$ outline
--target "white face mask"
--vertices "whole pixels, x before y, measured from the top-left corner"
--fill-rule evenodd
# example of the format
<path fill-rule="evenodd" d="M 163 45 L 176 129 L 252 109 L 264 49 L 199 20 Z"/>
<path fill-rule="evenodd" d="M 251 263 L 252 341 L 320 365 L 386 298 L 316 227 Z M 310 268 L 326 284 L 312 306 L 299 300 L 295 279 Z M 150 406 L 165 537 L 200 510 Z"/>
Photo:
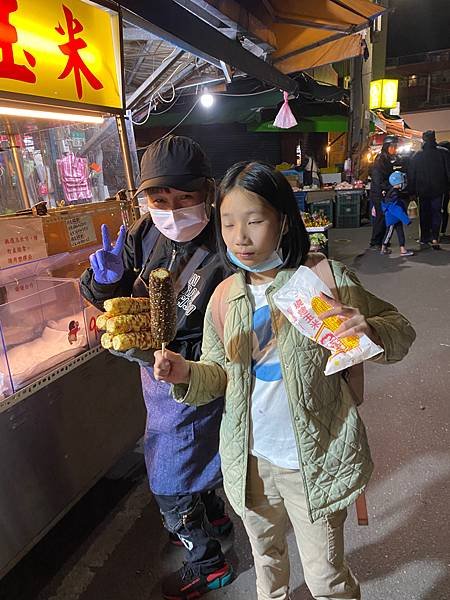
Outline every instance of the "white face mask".
<path fill-rule="evenodd" d="M 149 209 L 154 225 L 161 233 L 172 241 L 181 242 L 191 241 L 201 233 L 209 221 L 204 202 L 190 207 L 173 210 Z"/>

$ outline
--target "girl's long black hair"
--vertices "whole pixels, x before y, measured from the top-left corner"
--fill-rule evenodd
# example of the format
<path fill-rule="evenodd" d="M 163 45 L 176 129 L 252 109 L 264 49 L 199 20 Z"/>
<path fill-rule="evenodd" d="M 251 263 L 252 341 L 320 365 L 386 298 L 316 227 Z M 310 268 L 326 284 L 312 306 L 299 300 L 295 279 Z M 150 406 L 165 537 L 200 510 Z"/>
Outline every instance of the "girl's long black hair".
<path fill-rule="evenodd" d="M 288 230 L 282 238 L 281 246 L 283 259 L 283 268 L 297 268 L 305 262 L 310 248 L 310 240 L 297 205 L 293 191 L 289 183 L 283 174 L 267 163 L 252 161 L 243 161 L 235 164 L 229 168 L 220 184 L 216 201 L 215 220 L 217 237 L 220 254 L 226 265 L 235 269 L 226 256 L 226 247 L 221 234 L 221 224 L 220 209 L 223 197 L 236 187 L 241 187 L 260 196 L 279 213 L 281 220 L 286 215 Z"/>

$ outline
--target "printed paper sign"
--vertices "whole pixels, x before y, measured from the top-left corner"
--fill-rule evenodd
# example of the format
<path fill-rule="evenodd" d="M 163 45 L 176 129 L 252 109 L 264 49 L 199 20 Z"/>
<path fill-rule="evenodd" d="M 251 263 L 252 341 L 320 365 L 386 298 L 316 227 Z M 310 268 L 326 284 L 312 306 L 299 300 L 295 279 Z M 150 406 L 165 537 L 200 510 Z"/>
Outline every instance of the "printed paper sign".
<path fill-rule="evenodd" d="M 82 246 L 94 243 L 97 241 L 95 230 L 92 218 L 89 214 L 84 216 L 76 216 L 67 220 L 66 224 L 69 237 L 69 241 L 72 248 L 76 248 Z"/>
<path fill-rule="evenodd" d="M 9 220 L 0 221 L 0 268 L 5 268 L 19 265 L 47 257 L 47 249 L 41 220 L 37 218 L 17 218 Z"/>

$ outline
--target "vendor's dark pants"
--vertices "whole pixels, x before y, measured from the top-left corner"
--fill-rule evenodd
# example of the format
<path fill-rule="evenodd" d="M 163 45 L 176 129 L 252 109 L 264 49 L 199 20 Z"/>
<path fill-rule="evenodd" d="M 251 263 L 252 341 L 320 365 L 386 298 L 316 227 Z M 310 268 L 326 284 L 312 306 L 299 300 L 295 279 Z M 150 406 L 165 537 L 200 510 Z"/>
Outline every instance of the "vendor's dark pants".
<path fill-rule="evenodd" d="M 390 242 L 395 229 L 398 238 L 399 246 L 405 246 L 405 236 L 402 222 L 399 222 L 394 225 L 387 226 L 387 230 L 383 242 L 383 246 L 387 246 Z"/>
<path fill-rule="evenodd" d="M 191 564 L 200 565 L 203 572 L 208 574 L 224 564 L 224 556 L 219 542 L 208 534 L 206 527 L 207 521 L 212 521 L 224 515 L 224 502 L 213 490 L 203 493 L 197 493 L 185 495 L 167 496 L 155 495 L 165 526 L 169 532 L 178 535 L 186 549 L 187 562 Z"/>
<path fill-rule="evenodd" d="M 381 248 L 386 231 L 385 217 L 381 207 L 381 201 L 373 201 L 373 205 L 375 209 L 376 216 L 372 226 L 372 235 L 370 243 L 370 246 L 380 246 Z"/>
<path fill-rule="evenodd" d="M 445 194 L 443 198 L 442 211 L 442 217 L 441 234 L 445 234 L 447 229 L 449 217 L 448 211 L 448 207 L 450 199 L 449 194 Z"/>
<path fill-rule="evenodd" d="M 419 201 L 420 234 L 420 241 L 423 243 L 429 243 L 433 240 L 438 240 L 440 234 L 442 219 L 443 195 L 433 198 L 420 196 Z"/>

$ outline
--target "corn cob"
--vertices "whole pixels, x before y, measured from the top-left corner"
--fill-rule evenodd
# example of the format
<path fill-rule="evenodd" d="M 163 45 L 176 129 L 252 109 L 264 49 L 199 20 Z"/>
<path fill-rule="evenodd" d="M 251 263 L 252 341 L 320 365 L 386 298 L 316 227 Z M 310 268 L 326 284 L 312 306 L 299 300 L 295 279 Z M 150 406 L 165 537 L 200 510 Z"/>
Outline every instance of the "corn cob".
<path fill-rule="evenodd" d="M 162 346 L 155 343 L 149 331 L 142 331 L 142 332 L 126 333 L 115 335 L 113 337 L 113 349 L 117 351 L 126 351 L 132 348 L 137 348 L 143 350 L 154 349 L 158 349 Z"/>
<path fill-rule="evenodd" d="M 153 338 L 159 347 L 169 343 L 175 338 L 176 332 L 176 298 L 173 281 L 170 272 L 164 268 L 160 268 L 150 272 L 149 283 L 149 296 L 152 318 L 150 330 Z"/>
<path fill-rule="evenodd" d="M 99 330 L 105 330 L 107 329 L 106 325 L 108 320 L 112 316 L 111 314 L 106 312 L 99 315 L 96 320 L 96 325 Z"/>
<path fill-rule="evenodd" d="M 101 344 L 103 348 L 107 349 L 111 349 L 113 346 L 113 336 L 109 333 L 104 333 L 101 338 Z"/>
<path fill-rule="evenodd" d="M 106 327 L 106 331 L 114 335 L 131 332 L 139 332 L 143 330 L 150 330 L 151 326 L 151 320 L 150 313 L 143 313 L 139 314 L 133 314 L 119 315 L 111 317 L 107 320 Z"/>
<path fill-rule="evenodd" d="M 104 309 L 112 316 L 127 314 L 136 314 L 150 311 L 150 301 L 146 298 L 136 298 L 125 297 L 121 298 L 114 298 L 104 301 Z"/>
<path fill-rule="evenodd" d="M 311 306 L 317 315 L 320 315 L 332 309 L 333 306 L 320 297 L 312 297 Z M 326 327 L 333 332 L 337 330 L 344 321 L 341 317 L 335 316 L 324 318 L 323 322 Z M 359 346 L 359 336 L 348 336 L 340 339 L 342 343 L 348 351 Z"/>

